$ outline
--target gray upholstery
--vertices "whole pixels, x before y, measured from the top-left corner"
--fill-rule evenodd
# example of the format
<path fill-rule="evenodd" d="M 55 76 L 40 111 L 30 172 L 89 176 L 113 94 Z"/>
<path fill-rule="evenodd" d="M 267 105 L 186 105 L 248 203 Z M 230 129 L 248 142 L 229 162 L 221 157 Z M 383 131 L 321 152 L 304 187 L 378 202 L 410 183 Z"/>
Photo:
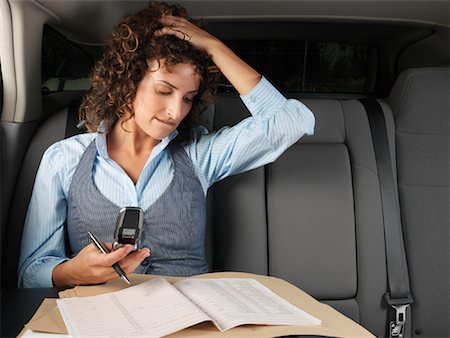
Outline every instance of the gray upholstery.
<path fill-rule="evenodd" d="M 450 229 L 449 212 L 450 159 L 449 140 L 450 94 L 450 68 L 409 69 L 399 77 L 388 99 L 394 112 L 396 128 L 398 179 L 404 234 L 410 274 L 411 287 L 415 301 L 412 314 L 413 334 L 417 336 L 436 337 L 450 337 L 449 317 L 450 289 L 449 233 Z"/>
<path fill-rule="evenodd" d="M 380 193 L 375 159 L 367 117 L 360 102 L 353 100 L 342 101 L 342 107 L 345 113 L 346 129 L 346 143 L 348 147 L 352 166 L 353 187 L 355 206 L 355 225 L 357 248 L 358 276 L 358 292 L 356 296 L 361 316 L 360 322 L 371 330 L 378 336 L 385 336 L 386 312 L 382 298 L 387 289 L 385 258 L 384 234 Z M 386 120 L 388 129 L 393 133 L 392 118 Z M 390 110 L 387 110 L 385 115 L 389 115 Z"/>
<path fill-rule="evenodd" d="M 316 115 L 316 134 L 304 138 L 285 152 L 278 160 L 262 169 L 255 170 L 217 183 L 214 189 L 214 227 L 216 242 L 214 249 L 214 269 L 243 270 L 277 276 L 287 280 L 357 321 L 379 336 L 385 335 L 387 313 L 381 300 L 387 289 L 384 246 L 384 238 L 379 187 L 376 165 L 367 117 L 362 105 L 356 100 L 302 100 Z M 236 123 L 249 114 L 238 99 L 230 94 L 218 101 L 216 108 L 215 128 Z M 388 119 L 390 132 L 394 132 L 392 116 Z"/>
<path fill-rule="evenodd" d="M 5 264 L 2 268 L 2 274 L 6 274 L 11 277 L 7 282 L 7 287 L 14 288 L 17 284 L 17 270 L 22 233 L 24 223 L 29 200 L 31 195 L 35 177 L 42 156 L 45 150 L 53 143 L 64 138 L 67 121 L 67 115 L 68 109 L 66 108 L 51 116 L 38 128 L 31 141 L 24 158 L 19 174 L 20 179 L 17 182 L 11 203 L 11 210 L 8 224 L 7 235 L 8 240 L 5 243 Z"/>
<path fill-rule="evenodd" d="M 214 257 L 213 270 L 225 270 L 244 271 L 262 274 L 268 274 L 267 239 L 266 208 L 265 199 L 264 168 L 258 168 L 247 173 L 234 176 L 216 184 L 212 190 L 214 200 L 212 221 L 214 229 Z M 225 94 L 220 96 L 216 104 L 214 123 L 214 130 L 226 125 L 233 125 L 250 115 L 236 94 Z"/>
<path fill-rule="evenodd" d="M 282 190 L 271 186 L 279 183 L 272 180 L 271 172 L 276 168 L 289 166 L 291 182 L 298 189 L 289 196 L 284 194 L 284 199 L 296 204 L 289 217 L 284 223 L 296 221 L 296 231 L 284 235 L 290 237 L 290 243 L 297 237 L 297 247 L 286 245 L 283 250 L 289 250 L 295 257 L 297 270 L 289 270 L 288 262 L 284 263 L 284 271 L 282 275 L 321 300 L 334 300 L 330 304 L 366 327 L 379 336 L 384 334 L 386 313 L 381 304 L 382 297 L 386 290 L 386 279 L 383 226 L 381 214 L 381 206 L 375 160 L 367 117 L 361 104 L 354 100 L 335 100 L 332 105 L 330 101 L 316 100 L 303 100 L 316 114 L 316 135 L 305 138 L 291 148 L 267 170 L 268 204 L 273 199 L 281 212 L 288 216 L 287 210 L 283 210 L 281 195 L 270 196 L 273 192 Z M 274 233 L 280 233 L 281 215 L 270 224 L 272 213 L 269 209 L 269 228 Z M 269 272 L 277 276 L 280 272 L 275 267 Z M 314 253 L 304 262 L 303 257 L 309 252 Z M 285 159 L 293 159 L 287 164 L 283 163 Z M 296 170 L 299 176 L 294 177 Z M 280 261 L 284 258 L 279 256 Z"/>
<path fill-rule="evenodd" d="M 245 174 L 237 175 L 217 184 L 214 189 L 213 221 L 214 233 L 214 258 L 213 269 L 220 270 L 244 271 L 266 275 L 268 271 L 267 240 L 266 210 L 265 201 L 264 168 L 259 168 Z"/>
<path fill-rule="evenodd" d="M 275 162 L 267 167 L 267 188 L 269 269 L 271 275 L 279 276 L 297 285 L 310 294 L 321 299 L 347 299 L 355 297 L 357 290 L 357 278 L 354 206 L 350 159 L 346 146 L 342 144 L 305 144 L 293 146 Z"/>

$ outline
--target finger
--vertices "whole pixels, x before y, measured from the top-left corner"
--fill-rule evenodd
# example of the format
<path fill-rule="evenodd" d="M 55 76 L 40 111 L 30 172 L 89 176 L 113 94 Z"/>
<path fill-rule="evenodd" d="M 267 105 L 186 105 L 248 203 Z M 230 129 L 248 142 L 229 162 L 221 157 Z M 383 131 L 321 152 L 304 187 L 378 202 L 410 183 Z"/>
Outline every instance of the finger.
<path fill-rule="evenodd" d="M 148 248 L 144 248 L 130 254 L 124 258 L 124 259 L 119 262 L 121 266 L 127 267 L 127 266 L 135 264 L 139 264 L 146 258 L 150 256 L 150 251 Z"/>
<path fill-rule="evenodd" d="M 98 248 L 93 243 L 89 243 L 84 249 L 84 250 L 89 251 L 95 251 L 100 252 Z M 108 242 L 102 242 L 103 247 L 109 252 L 112 250 L 112 244 Z"/>
<path fill-rule="evenodd" d="M 127 244 L 128 245 L 124 245 L 116 250 L 111 252 L 107 254 L 102 254 L 99 258 L 99 264 L 103 265 L 104 266 L 110 266 L 126 257 L 132 250 L 133 248 L 131 245 Z"/>
<path fill-rule="evenodd" d="M 112 251 L 112 243 L 106 242 L 101 243 L 103 244 L 105 248 L 109 251 Z"/>
<path fill-rule="evenodd" d="M 89 244 L 80 251 L 91 252 L 99 252 L 99 251 L 96 246 L 92 243 Z"/>
<path fill-rule="evenodd" d="M 101 283 L 117 278 L 118 276 L 117 272 L 112 267 L 109 267 L 97 268 L 90 282 L 95 283 Z"/>
<path fill-rule="evenodd" d="M 185 41 L 189 42 L 191 39 L 191 37 L 188 33 L 182 32 L 183 36 L 182 40 Z"/>
<path fill-rule="evenodd" d="M 167 15 L 163 15 L 161 19 L 161 21 L 165 26 L 169 26 L 174 23 L 177 24 L 182 24 L 188 22 L 185 18 L 177 16 Z"/>
<path fill-rule="evenodd" d="M 161 20 L 161 21 L 165 27 L 166 28 L 168 28 L 173 31 L 177 31 L 183 34 L 183 33 L 187 34 L 187 30 L 188 32 L 194 26 L 186 19 L 181 17 L 171 16 L 163 16 Z M 180 36 L 177 37 L 181 38 Z"/>
<path fill-rule="evenodd" d="M 161 36 L 166 35 L 170 35 L 175 36 L 180 39 L 183 40 L 184 34 L 181 30 L 177 29 L 177 27 L 166 27 L 154 32 L 154 35 L 158 37 Z"/>
<path fill-rule="evenodd" d="M 119 263 L 122 268 L 126 273 L 130 273 L 134 272 L 139 265 L 148 257 L 150 256 L 150 250 L 147 248 L 145 248 L 134 252 L 126 257 L 121 261 Z"/>

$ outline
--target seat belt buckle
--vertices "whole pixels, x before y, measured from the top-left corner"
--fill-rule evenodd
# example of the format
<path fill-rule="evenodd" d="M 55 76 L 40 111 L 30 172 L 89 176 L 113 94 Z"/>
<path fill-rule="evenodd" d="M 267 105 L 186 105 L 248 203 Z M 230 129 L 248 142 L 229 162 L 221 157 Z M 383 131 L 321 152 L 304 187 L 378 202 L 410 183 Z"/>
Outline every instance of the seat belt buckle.
<path fill-rule="evenodd" d="M 391 305 L 392 309 L 393 307 L 395 311 L 395 321 L 390 321 L 389 330 L 389 337 L 392 338 L 403 338 L 404 336 L 405 327 L 406 321 L 406 310 L 409 305 L 410 307 L 410 304 L 407 304 L 403 305 Z"/>
<path fill-rule="evenodd" d="M 389 292 L 385 294 L 386 301 L 395 311 L 395 321 L 390 321 L 389 326 L 389 338 L 402 338 L 404 337 L 406 322 L 406 314 L 407 308 L 414 302 L 410 294 L 406 298 L 398 299 L 392 299 Z"/>

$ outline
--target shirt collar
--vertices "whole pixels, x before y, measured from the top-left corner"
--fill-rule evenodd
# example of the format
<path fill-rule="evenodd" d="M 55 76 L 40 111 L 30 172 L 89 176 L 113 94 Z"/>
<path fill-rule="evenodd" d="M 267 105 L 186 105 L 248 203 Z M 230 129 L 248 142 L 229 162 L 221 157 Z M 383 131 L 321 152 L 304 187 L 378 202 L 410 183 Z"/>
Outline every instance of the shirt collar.
<path fill-rule="evenodd" d="M 97 135 L 95 140 L 97 149 L 99 155 L 105 159 L 109 159 L 107 148 L 106 133 L 109 128 L 106 122 L 102 121 L 99 126 L 97 130 Z M 152 158 L 156 156 L 167 147 L 170 142 L 178 135 L 178 131 L 174 130 L 171 134 L 166 137 L 154 148 L 152 152 L 151 157 Z"/>

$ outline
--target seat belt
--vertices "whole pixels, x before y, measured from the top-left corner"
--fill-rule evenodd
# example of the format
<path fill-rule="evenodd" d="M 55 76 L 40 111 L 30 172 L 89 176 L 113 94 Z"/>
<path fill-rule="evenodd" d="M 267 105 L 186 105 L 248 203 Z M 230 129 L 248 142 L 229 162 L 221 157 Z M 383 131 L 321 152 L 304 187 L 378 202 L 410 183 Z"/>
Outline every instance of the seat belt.
<path fill-rule="evenodd" d="M 413 302 L 410 290 L 409 277 L 401 223 L 399 208 L 394 181 L 387 130 L 384 114 L 379 102 L 375 99 L 360 99 L 366 111 L 368 118 L 371 131 L 379 179 L 383 216 L 388 284 L 389 291 L 385 295 L 385 301 L 395 310 L 395 320 L 390 320 L 388 329 L 389 337 L 404 337 L 407 320 L 406 310 Z"/>

